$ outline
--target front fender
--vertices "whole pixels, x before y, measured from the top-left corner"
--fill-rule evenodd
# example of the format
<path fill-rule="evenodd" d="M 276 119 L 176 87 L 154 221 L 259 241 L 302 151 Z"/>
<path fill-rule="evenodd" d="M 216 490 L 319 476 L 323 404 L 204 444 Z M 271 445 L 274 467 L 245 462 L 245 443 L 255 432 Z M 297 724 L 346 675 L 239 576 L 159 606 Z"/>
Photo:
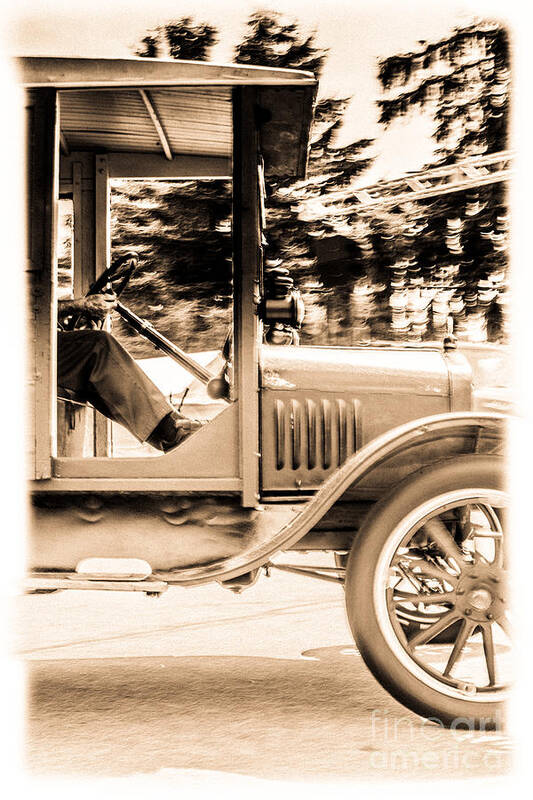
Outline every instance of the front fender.
<path fill-rule="evenodd" d="M 362 483 L 366 478 L 399 457 L 405 457 L 414 449 L 419 451 L 449 440 L 455 441 L 454 452 L 494 454 L 501 453 L 504 445 L 506 416 L 496 413 L 452 412 L 420 419 L 395 428 L 376 438 L 351 457 L 334 473 L 323 484 L 317 492 L 294 518 L 265 541 L 251 541 L 249 546 L 234 556 L 206 565 L 184 569 L 174 573 L 157 573 L 157 577 L 181 585 L 204 583 L 213 580 L 227 580 L 261 566 L 276 553 L 290 548 L 313 528 L 333 505 L 350 490 Z M 402 477 L 395 471 L 397 482 Z M 392 490 L 394 482 L 387 489 Z"/>

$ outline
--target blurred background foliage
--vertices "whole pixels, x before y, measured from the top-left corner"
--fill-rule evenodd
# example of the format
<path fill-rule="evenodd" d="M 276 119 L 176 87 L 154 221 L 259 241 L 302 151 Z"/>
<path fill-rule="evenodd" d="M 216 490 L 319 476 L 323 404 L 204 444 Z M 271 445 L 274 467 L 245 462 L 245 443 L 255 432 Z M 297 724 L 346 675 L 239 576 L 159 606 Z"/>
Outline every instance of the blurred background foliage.
<path fill-rule="evenodd" d="M 503 183 L 432 199 L 342 213 L 356 186 L 364 186 L 364 174 L 374 159 L 376 143 L 367 138 L 339 148 L 335 142 L 349 98 L 319 98 L 311 138 L 307 180 L 294 183 L 278 179 L 267 181 L 266 267 L 281 263 L 289 268 L 306 301 L 307 311 L 301 343 L 346 344 L 381 338 L 419 341 L 441 337 L 451 316 L 457 335 L 471 341 L 506 340 L 508 296 L 508 211 Z M 231 185 L 223 181 L 142 182 L 114 181 L 112 187 L 112 252 L 134 247 L 141 253 L 141 266 L 124 295 L 124 302 L 189 352 L 220 348 L 231 317 Z M 499 23 L 480 22 L 454 31 L 449 38 L 436 42 L 420 42 L 416 52 L 395 55 L 377 64 L 382 97 L 376 98 L 384 127 L 412 114 L 430 114 L 434 124 L 435 158 L 428 168 L 507 149 L 510 82 L 508 33 Z M 308 70 L 319 78 L 328 52 L 316 46 L 313 35 L 302 35 L 298 22 L 272 12 L 256 12 L 249 19 L 245 36 L 235 49 L 234 62 Z M 216 28 L 186 16 L 148 32 L 135 51 L 138 56 L 207 60 L 218 35 Z M 155 354 L 118 319 L 113 330 L 137 358 Z M 339 212 L 323 216 L 324 202 Z M 67 261 L 68 241 L 64 242 L 63 267 Z"/>

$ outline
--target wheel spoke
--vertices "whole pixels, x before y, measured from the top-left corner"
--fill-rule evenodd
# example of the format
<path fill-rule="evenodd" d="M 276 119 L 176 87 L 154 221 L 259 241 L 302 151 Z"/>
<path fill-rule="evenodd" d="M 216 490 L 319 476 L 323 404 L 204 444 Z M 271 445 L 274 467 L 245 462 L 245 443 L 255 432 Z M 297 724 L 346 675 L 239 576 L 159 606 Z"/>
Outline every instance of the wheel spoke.
<path fill-rule="evenodd" d="M 483 645 L 488 676 L 490 686 L 494 686 L 496 682 L 495 661 L 494 643 L 492 633 L 492 625 L 483 625 L 482 629 Z"/>
<path fill-rule="evenodd" d="M 475 538 L 501 539 L 503 535 L 501 531 L 497 530 L 487 529 L 486 526 L 480 525 L 475 522 L 472 526 L 472 537 Z"/>
<path fill-rule="evenodd" d="M 402 597 L 397 597 L 393 599 L 394 605 L 398 605 L 402 603 L 408 602 L 416 604 L 431 605 L 446 603 L 455 603 L 456 597 L 455 592 L 437 592 L 413 594 L 405 592 Z"/>
<path fill-rule="evenodd" d="M 504 568 L 504 535 L 501 520 L 493 507 L 489 505 L 481 504 L 478 507 L 483 513 L 489 525 L 488 530 L 485 526 L 479 525 L 476 523 L 472 525 L 472 534 L 474 541 L 475 553 L 479 555 L 476 540 L 484 540 L 492 539 L 493 543 L 493 556 L 489 563 L 493 564 L 495 567 Z"/>
<path fill-rule="evenodd" d="M 473 505 L 469 504 L 464 506 L 457 510 L 458 524 L 460 527 L 462 537 L 462 541 L 465 541 L 470 535 L 473 529 L 473 525 L 471 521 L 472 506 Z"/>
<path fill-rule="evenodd" d="M 503 615 L 496 620 L 498 625 L 500 626 L 507 636 L 511 639 L 512 637 L 512 630 L 511 625 L 507 617 Z"/>
<path fill-rule="evenodd" d="M 495 519 L 497 530 L 496 536 L 499 536 L 494 541 L 494 548 L 495 550 L 493 563 L 500 568 L 505 568 L 506 562 L 508 560 L 506 552 L 507 545 L 508 543 L 503 531 L 502 520 L 495 514 Z M 505 525 L 506 519 L 505 510 L 503 513 L 503 522 Z"/>
<path fill-rule="evenodd" d="M 440 518 L 436 516 L 426 521 L 424 525 L 424 528 L 431 538 L 443 552 L 448 559 L 453 559 L 460 571 L 461 565 L 466 561 L 463 554 L 446 527 Z"/>
<path fill-rule="evenodd" d="M 399 571 L 401 574 L 414 588 L 418 590 L 423 588 L 423 584 L 418 577 L 413 574 L 411 570 L 406 570 L 400 562 L 399 564 L 395 565 L 395 569 Z"/>
<path fill-rule="evenodd" d="M 454 586 L 457 582 L 457 576 L 440 567 L 439 566 L 424 559 L 417 559 L 409 562 L 409 566 L 415 577 L 418 577 L 422 575 L 433 577 L 439 580 L 448 582 L 450 585 Z M 421 572 L 414 572 L 414 568 L 420 567 Z"/>
<path fill-rule="evenodd" d="M 466 619 L 464 619 L 443 673 L 444 676 L 449 676 L 453 667 L 461 654 L 468 639 L 476 626 L 476 623 Z"/>
<path fill-rule="evenodd" d="M 509 564 L 509 555 L 508 551 L 509 543 L 509 537 L 504 534 L 504 530 L 506 532 L 509 530 L 508 525 L 509 523 L 506 509 L 502 509 L 500 515 L 496 515 L 498 522 L 498 526 L 502 534 L 502 539 L 498 542 L 497 565 L 504 568 Z"/>
<path fill-rule="evenodd" d="M 445 614 L 438 620 L 427 628 L 421 630 L 409 640 L 409 647 L 413 649 L 428 642 L 441 632 L 445 630 L 454 622 L 460 618 L 458 613 L 454 610 L 451 610 Z"/>

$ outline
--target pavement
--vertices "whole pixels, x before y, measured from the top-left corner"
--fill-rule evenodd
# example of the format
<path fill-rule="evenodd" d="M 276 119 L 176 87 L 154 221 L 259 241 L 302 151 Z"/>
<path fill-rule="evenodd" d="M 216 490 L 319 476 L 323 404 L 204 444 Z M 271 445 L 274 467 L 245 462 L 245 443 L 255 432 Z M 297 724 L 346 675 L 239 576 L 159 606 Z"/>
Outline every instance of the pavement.
<path fill-rule="evenodd" d="M 238 596 L 215 584 L 193 588 L 170 588 L 160 599 L 132 593 L 72 591 L 46 595 L 28 595 L 17 598 L 13 646 L 26 672 L 25 769 L 32 776 L 135 781 L 137 786 L 154 777 L 181 787 L 184 781 L 214 786 L 231 777 L 240 786 L 273 785 L 295 781 L 313 785 L 340 782 L 469 779 L 498 782 L 512 767 L 512 742 L 507 734 L 445 730 L 416 716 L 393 700 L 373 678 L 356 650 L 345 617 L 342 587 L 276 571 Z"/>

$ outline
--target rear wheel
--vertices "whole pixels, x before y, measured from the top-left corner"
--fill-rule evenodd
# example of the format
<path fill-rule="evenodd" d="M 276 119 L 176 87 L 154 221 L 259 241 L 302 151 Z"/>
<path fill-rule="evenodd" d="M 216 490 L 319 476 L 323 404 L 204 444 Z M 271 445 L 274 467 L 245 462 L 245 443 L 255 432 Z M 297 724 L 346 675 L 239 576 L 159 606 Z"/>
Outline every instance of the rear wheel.
<path fill-rule="evenodd" d="M 398 700 L 417 713 L 453 727 L 492 729 L 500 724 L 507 688 L 510 654 L 509 625 L 506 603 L 506 567 L 504 510 L 507 504 L 501 459 L 482 456 L 466 456 L 421 471 L 412 476 L 376 505 L 355 539 L 346 569 L 346 604 L 348 617 L 359 651 L 376 678 Z M 404 624 L 411 615 L 413 626 Z"/>

